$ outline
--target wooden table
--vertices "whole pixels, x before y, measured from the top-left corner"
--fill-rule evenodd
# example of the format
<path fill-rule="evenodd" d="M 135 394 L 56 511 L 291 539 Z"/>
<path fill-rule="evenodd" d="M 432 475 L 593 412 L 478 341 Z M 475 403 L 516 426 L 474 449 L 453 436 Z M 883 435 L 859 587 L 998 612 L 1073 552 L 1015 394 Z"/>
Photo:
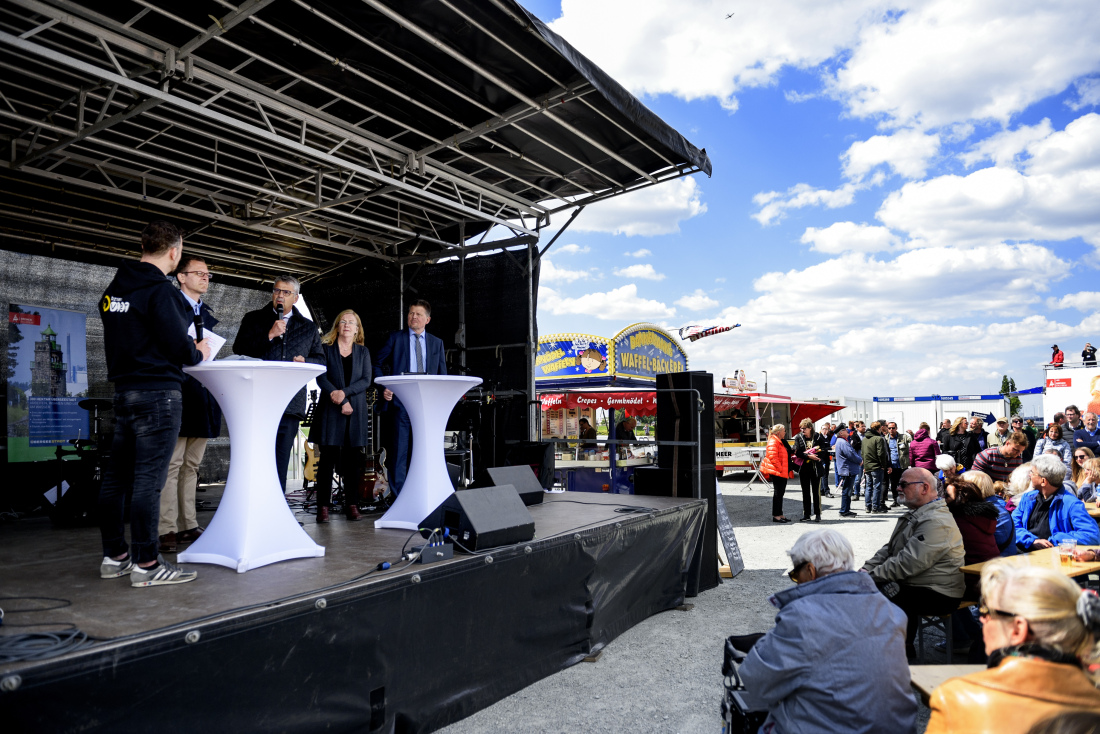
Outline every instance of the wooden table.
<path fill-rule="evenodd" d="M 929 704 L 931 694 L 935 688 L 949 679 L 975 673 L 986 669 L 986 665 L 976 664 L 946 665 L 910 665 L 911 683 L 912 688 L 918 692 L 925 706 Z"/>
<path fill-rule="evenodd" d="M 1009 557 L 1003 560 L 1017 564 L 1049 567 L 1061 571 L 1070 577 L 1076 577 L 1092 573 L 1100 573 L 1100 561 L 1088 562 L 1080 562 L 1074 561 L 1071 565 L 1061 566 L 1057 546 Z M 987 562 L 965 565 L 960 569 L 967 574 L 980 575 L 982 569 Z M 1079 546 L 1079 548 L 1088 548 L 1097 549 L 1099 546 Z"/>
<path fill-rule="evenodd" d="M 1087 503 L 1086 505 L 1088 512 L 1091 517 L 1100 521 L 1100 508 L 1095 505 L 1089 506 Z"/>

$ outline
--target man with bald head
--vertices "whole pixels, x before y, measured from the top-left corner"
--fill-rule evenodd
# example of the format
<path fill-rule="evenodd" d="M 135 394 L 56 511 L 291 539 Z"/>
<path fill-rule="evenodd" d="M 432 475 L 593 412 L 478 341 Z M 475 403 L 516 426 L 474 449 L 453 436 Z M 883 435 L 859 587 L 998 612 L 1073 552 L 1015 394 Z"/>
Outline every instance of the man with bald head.
<path fill-rule="evenodd" d="M 907 614 L 906 652 L 910 659 L 915 658 L 914 641 L 919 620 L 923 616 L 947 616 L 955 610 L 964 592 L 964 581 L 960 570 L 965 561 L 962 538 L 954 519 L 943 500 L 938 497 L 936 479 L 924 468 L 910 468 L 903 473 L 899 486 L 903 497 L 902 503 L 910 510 L 898 520 L 889 540 L 861 569 L 872 576 L 884 594 Z"/>

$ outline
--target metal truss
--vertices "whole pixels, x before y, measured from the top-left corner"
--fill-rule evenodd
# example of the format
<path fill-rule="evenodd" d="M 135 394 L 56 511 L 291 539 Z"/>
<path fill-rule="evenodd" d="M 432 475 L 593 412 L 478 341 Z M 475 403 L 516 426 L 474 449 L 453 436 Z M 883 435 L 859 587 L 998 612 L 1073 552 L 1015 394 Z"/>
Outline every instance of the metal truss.
<path fill-rule="evenodd" d="M 239 4 L 218 0 L 225 13 L 220 18 L 172 0 L 0 0 L 0 158 L 0 235 L 19 242 L 129 256 L 144 221 L 169 215 L 187 226 L 187 240 L 217 271 L 258 280 L 288 269 L 313 278 L 365 257 L 401 265 L 492 249 L 533 245 L 554 214 L 699 171 L 610 109 L 588 78 L 547 68 L 545 47 L 524 45 L 502 30 L 515 25 L 508 5 L 442 0 L 434 10 L 494 47 L 496 64 L 478 58 L 411 16 L 396 1 L 248 0 Z M 466 242 L 496 226 L 511 232 L 504 241 Z M 500 25 L 485 20 L 486 9 L 500 15 Z M 511 78 L 508 68 L 524 69 L 527 76 Z"/>

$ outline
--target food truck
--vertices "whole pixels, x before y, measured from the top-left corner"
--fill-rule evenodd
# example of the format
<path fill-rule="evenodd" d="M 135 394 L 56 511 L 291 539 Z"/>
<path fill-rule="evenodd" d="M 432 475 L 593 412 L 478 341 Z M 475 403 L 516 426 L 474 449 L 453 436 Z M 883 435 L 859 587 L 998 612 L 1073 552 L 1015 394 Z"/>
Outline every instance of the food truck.
<path fill-rule="evenodd" d="M 656 458 L 653 447 L 617 444 L 613 439 L 616 424 L 627 416 L 655 415 L 656 411 L 656 374 L 688 371 L 688 357 L 672 335 L 654 324 L 640 323 L 628 326 L 611 338 L 575 333 L 550 334 L 539 338 L 535 359 L 536 387 L 542 407 L 541 438 L 562 438 L 555 451 L 558 482 L 567 490 L 633 494 L 634 468 L 655 463 Z M 579 419 L 586 416 L 595 428 L 598 410 L 607 410 L 609 435 L 601 438 L 593 449 L 579 444 Z"/>
<path fill-rule="evenodd" d="M 846 407 L 837 400 L 813 400 L 799 401 L 783 395 L 757 392 L 742 392 L 734 390 L 715 394 L 716 469 L 723 475 L 740 471 L 755 470 L 763 456 L 770 427 L 778 423 L 788 426 L 788 438 L 792 438 L 802 420 L 808 418 L 815 423 Z"/>

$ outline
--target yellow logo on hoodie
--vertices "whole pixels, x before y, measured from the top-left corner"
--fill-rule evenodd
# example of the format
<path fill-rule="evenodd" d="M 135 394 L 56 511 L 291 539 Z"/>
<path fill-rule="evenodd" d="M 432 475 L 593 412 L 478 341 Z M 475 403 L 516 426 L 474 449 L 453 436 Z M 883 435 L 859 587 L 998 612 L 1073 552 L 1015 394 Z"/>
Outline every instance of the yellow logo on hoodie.
<path fill-rule="evenodd" d="M 130 302 L 122 300 L 116 297 L 114 298 L 105 294 L 100 304 L 101 310 L 105 313 L 109 312 L 122 313 L 127 313 L 130 307 Z"/>

